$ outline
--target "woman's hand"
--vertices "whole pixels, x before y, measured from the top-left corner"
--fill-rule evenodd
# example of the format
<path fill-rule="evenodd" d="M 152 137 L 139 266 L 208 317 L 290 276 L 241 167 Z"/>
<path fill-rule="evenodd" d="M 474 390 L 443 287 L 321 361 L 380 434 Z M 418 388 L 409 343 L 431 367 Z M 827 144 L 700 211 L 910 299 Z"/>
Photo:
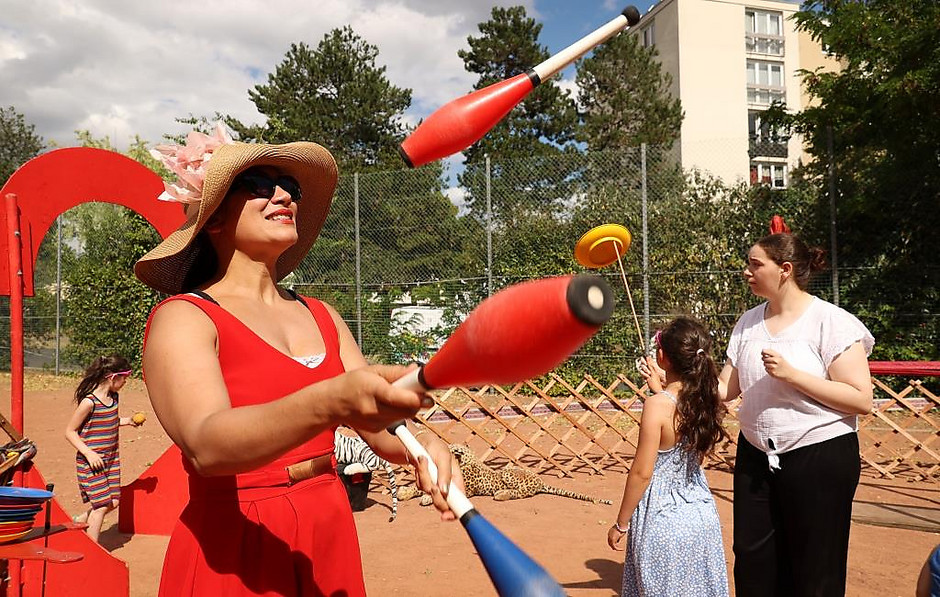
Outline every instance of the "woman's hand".
<path fill-rule="evenodd" d="M 96 472 L 102 471 L 104 468 L 104 462 L 101 456 L 97 453 L 93 451 L 90 451 L 84 455 L 91 469 Z"/>
<path fill-rule="evenodd" d="M 452 481 L 459 490 L 464 491 L 464 485 L 458 463 L 451 453 L 447 444 L 431 432 L 418 432 L 416 438 L 425 448 L 430 455 L 437 469 L 438 479 L 436 485 L 431 479 L 428 464 L 424 457 L 419 457 L 416 467 L 416 477 L 419 488 L 432 497 L 434 506 L 441 512 L 441 521 L 448 521 L 457 520 L 446 501 L 447 489 Z"/>
<path fill-rule="evenodd" d="M 652 393 L 658 393 L 662 391 L 665 383 L 665 372 L 656 362 L 652 357 L 647 356 L 637 360 L 637 369 L 646 381 L 649 388 Z"/>
<path fill-rule="evenodd" d="M 769 349 L 763 349 L 761 353 L 762 360 L 766 371 L 771 377 L 786 382 L 792 379 L 795 369 L 776 351 Z"/>
<path fill-rule="evenodd" d="M 607 540 L 609 547 L 613 550 L 620 551 L 624 551 L 624 539 L 626 535 L 626 530 L 621 531 L 616 523 L 609 528 L 607 536 Z"/>
<path fill-rule="evenodd" d="M 334 406 L 334 417 L 337 422 L 354 428 L 374 432 L 382 431 L 391 424 L 401 420 L 414 417 L 420 409 L 432 406 L 434 401 L 427 395 L 396 387 L 391 383 L 407 374 L 413 367 L 374 365 L 356 369 L 324 382 L 336 385 L 335 391 L 330 392 L 337 397 Z"/>

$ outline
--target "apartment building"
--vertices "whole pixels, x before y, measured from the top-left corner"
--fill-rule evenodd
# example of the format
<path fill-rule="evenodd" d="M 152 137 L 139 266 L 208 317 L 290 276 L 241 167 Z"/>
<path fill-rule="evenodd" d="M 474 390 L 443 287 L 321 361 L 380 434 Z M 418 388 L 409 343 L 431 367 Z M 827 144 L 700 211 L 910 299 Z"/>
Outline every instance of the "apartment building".
<path fill-rule="evenodd" d="M 775 101 L 784 102 L 790 111 L 799 111 L 810 101 L 803 91 L 798 71 L 802 69 L 812 70 L 819 66 L 836 69 L 837 65 L 806 33 L 797 32 L 791 17 L 799 8 L 799 2 L 776 0 L 662 0 L 652 7 L 630 31 L 640 37 L 644 46 L 656 46 L 664 71 L 672 76 L 672 95 L 680 99 L 685 115 L 677 150 L 684 168 L 706 170 L 730 183 L 743 180 L 780 188 L 787 187 L 790 169 L 807 159 L 800 138 L 781 140 L 762 122 L 761 113 Z"/>

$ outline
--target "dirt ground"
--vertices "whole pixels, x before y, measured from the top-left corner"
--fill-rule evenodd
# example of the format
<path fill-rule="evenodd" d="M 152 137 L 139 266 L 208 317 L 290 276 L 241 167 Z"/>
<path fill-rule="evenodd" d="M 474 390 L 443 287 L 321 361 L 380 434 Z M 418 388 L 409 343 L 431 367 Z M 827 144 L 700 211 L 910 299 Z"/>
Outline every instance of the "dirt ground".
<path fill-rule="evenodd" d="M 604 475 L 579 475 L 572 478 L 544 477 L 547 483 L 610 499 L 614 506 L 598 505 L 547 495 L 511 502 L 496 502 L 489 498 L 474 498 L 475 505 L 492 523 L 541 564 L 562 584 L 568 594 L 577 597 L 606 597 L 619 594 L 623 554 L 611 551 L 606 544 L 606 530 L 614 519 L 625 479 L 624 470 L 610 470 Z M 439 597 L 495 595 L 494 591 L 470 541 L 459 523 L 442 524 L 435 513 L 413 501 L 400 503 L 398 520 L 388 523 L 390 500 L 375 474 L 366 510 L 356 513 L 367 586 L 370 594 Z M 907 596 L 913 594 L 917 575 L 929 551 L 940 541 L 939 534 L 855 523 L 852 528 L 847 595 L 865 597 Z M 62 434 L 74 407 L 72 396 L 75 379 L 27 373 L 25 408 L 26 435 L 39 447 L 36 462 L 47 481 L 55 484 L 55 494 L 66 511 L 75 514 L 81 510 L 74 470 L 74 452 Z M 135 480 L 170 444 L 151 412 L 143 383 L 131 379 L 120 395 L 123 417 L 141 409 L 151 416 L 141 428 L 121 428 L 121 450 L 124 484 Z M 106 518 L 101 544 L 129 565 L 132 597 L 155 596 L 167 537 L 119 534 L 116 513 Z M 880 480 L 864 474 L 856 502 L 927 507 L 935 521 L 940 510 L 940 486 Z M 731 475 L 726 472 L 711 470 L 707 472 L 721 516 L 727 562 L 731 568 Z M 9 375 L 0 377 L 0 412 L 9 417 Z"/>

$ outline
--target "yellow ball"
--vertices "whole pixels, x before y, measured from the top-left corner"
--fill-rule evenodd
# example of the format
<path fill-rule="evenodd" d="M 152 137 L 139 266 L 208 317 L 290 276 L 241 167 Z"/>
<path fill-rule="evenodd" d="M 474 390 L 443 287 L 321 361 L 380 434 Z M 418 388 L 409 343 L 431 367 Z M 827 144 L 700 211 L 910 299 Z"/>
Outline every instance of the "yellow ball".
<path fill-rule="evenodd" d="M 132 416 L 132 420 L 134 424 L 139 425 L 143 424 L 146 420 L 146 415 L 142 412 L 137 412 Z"/>

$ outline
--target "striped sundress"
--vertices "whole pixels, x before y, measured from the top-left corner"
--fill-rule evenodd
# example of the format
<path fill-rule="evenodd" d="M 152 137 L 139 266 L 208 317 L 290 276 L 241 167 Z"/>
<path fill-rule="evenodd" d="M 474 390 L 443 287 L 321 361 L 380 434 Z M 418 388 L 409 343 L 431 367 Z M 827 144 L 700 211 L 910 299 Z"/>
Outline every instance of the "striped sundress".
<path fill-rule="evenodd" d="M 85 397 L 93 402 L 93 410 L 84 423 L 79 433 L 82 440 L 89 448 L 101 456 L 104 462 L 104 468 L 99 471 L 93 471 L 85 457 L 80 453 L 76 452 L 76 466 L 78 482 L 83 502 L 88 503 L 95 509 L 109 506 L 112 500 L 118 500 L 120 496 L 120 478 L 118 394 L 110 392 L 111 405 L 107 406 L 91 393 Z"/>

